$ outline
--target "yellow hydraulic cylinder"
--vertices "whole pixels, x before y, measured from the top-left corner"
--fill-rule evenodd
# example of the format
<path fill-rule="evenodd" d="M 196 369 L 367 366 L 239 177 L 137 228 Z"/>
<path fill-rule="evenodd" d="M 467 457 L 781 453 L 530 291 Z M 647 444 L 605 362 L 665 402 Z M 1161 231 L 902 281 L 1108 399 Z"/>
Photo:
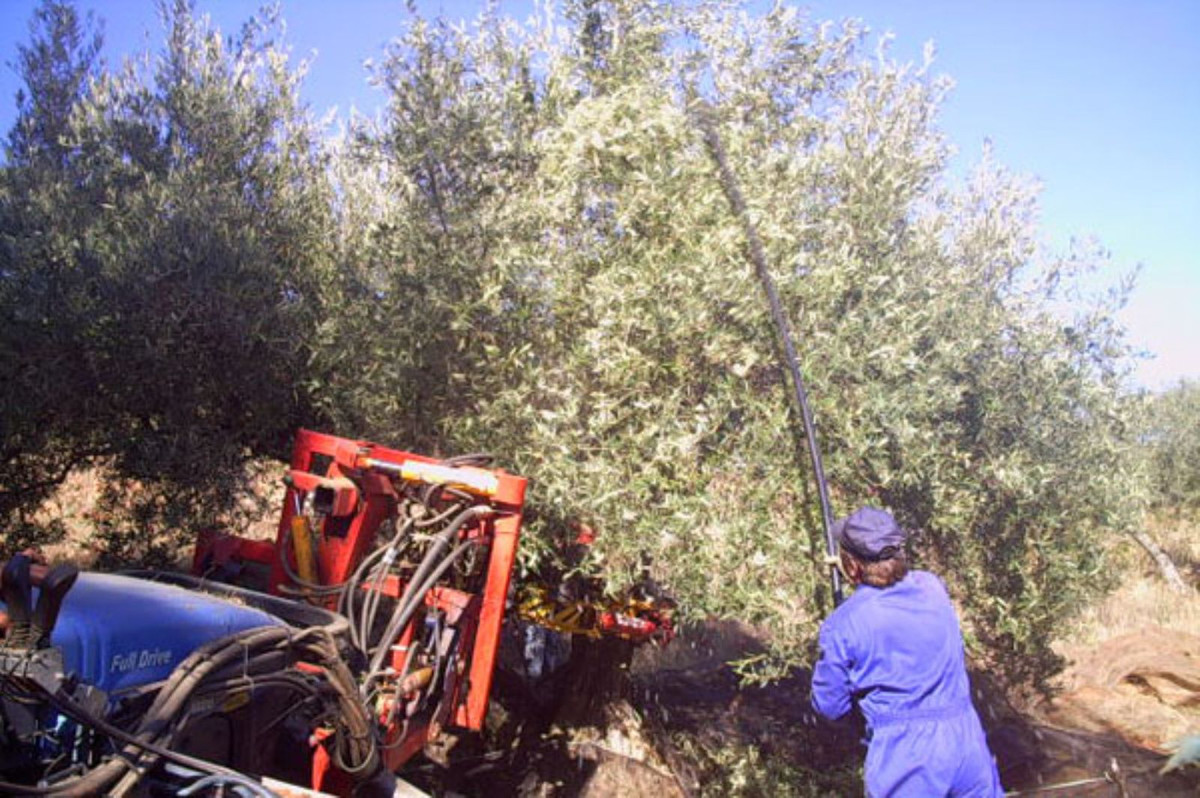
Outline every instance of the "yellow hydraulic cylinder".
<path fill-rule="evenodd" d="M 298 572 L 301 578 L 311 584 L 316 584 L 318 580 L 311 529 L 308 517 L 304 515 L 294 515 L 291 520 L 291 534 Z"/>

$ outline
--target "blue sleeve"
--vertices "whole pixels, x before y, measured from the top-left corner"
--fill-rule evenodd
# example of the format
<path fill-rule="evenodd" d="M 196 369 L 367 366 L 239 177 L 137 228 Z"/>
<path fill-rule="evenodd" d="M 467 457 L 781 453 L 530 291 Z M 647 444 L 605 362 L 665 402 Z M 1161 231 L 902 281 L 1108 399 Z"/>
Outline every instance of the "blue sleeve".
<path fill-rule="evenodd" d="M 830 720 L 836 720 L 849 712 L 852 706 L 852 693 L 850 675 L 852 660 L 844 642 L 835 629 L 827 622 L 821 629 L 819 636 L 821 656 L 814 668 L 812 682 L 812 704 L 819 713 Z"/>

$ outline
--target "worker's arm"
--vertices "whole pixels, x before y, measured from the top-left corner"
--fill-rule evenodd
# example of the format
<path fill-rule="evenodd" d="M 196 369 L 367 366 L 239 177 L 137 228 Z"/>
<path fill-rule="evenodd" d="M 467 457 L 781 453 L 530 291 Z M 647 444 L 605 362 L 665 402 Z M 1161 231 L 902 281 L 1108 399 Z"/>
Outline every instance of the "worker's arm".
<path fill-rule="evenodd" d="M 812 682 L 812 704 L 819 713 L 830 720 L 836 720 L 847 714 L 852 707 L 852 692 L 850 674 L 851 659 L 846 644 L 835 628 L 827 624 L 820 630 L 819 641 L 821 656 L 814 668 Z"/>

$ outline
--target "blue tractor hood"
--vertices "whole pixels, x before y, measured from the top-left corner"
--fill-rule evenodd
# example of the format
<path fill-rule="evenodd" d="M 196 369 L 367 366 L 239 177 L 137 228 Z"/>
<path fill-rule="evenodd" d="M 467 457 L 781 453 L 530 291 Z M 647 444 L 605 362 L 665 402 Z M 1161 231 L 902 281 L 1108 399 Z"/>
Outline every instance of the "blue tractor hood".
<path fill-rule="evenodd" d="M 262 610 L 201 592 L 124 575 L 93 573 L 81 573 L 65 598 L 50 643 L 62 651 L 65 671 L 77 675 L 82 681 L 110 695 L 165 679 L 192 651 L 209 641 L 251 628 L 286 625 L 282 620 Z"/>

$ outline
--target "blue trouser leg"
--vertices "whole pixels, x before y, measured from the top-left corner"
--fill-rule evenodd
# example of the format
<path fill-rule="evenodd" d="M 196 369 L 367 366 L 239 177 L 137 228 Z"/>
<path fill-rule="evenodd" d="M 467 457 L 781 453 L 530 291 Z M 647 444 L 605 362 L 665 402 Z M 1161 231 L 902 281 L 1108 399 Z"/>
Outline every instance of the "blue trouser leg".
<path fill-rule="evenodd" d="M 869 746 L 865 770 L 866 792 L 872 798 L 928 798 L 934 796 L 961 796 L 973 798 L 989 798 L 1003 795 L 996 768 L 989 751 L 977 715 L 972 710 L 951 718 L 893 723 L 875 731 Z"/>

